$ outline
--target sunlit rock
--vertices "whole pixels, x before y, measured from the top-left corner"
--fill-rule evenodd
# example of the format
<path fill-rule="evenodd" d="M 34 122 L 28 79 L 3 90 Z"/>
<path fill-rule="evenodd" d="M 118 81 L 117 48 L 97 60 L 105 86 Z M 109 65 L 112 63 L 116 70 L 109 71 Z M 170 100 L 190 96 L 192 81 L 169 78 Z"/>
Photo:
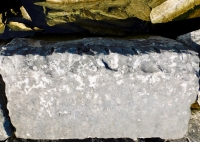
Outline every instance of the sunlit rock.
<path fill-rule="evenodd" d="M 110 0 L 67 0 L 63 1 L 57 0 L 48 0 L 45 2 L 37 2 L 34 4 L 42 6 L 54 10 L 50 13 L 55 12 L 60 12 L 59 16 L 57 14 L 57 17 L 64 16 L 64 15 L 68 17 L 70 19 L 76 20 L 79 18 L 88 18 L 94 20 L 99 20 L 118 19 L 125 19 L 133 17 L 137 17 L 138 18 L 146 21 L 150 21 L 150 14 L 151 8 L 158 6 L 160 4 L 166 0 L 155 0 L 151 1 L 147 0 L 114 0 L 116 1 Z"/>
<path fill-rule="evenodd" d="M 180 20 L 184 20 L 185 19 L 198 17 L 200 16 L 199 13 L 200 9 L 199 11 L 200 0 L 167 0 L 158 6 L 152 9 L 150 16 L 151 18 L 151 22 L 154 23 L 163 23 L 171 21 L 176 19 L 176 18 Z"/>
<path fill-rule="evenodd" d="M 4 32 L 5 28 L 5 24 L 3 22 L 3 16 L 4 15 L 0 14 L 0 34 L 2 34 Z"/>
<path fill-rule="evenodd" d="M 23 18 L 28 20 L 32 21 L 30 16 L 26 10 L 22 5 L 20 8 Z"/>
<path fill-rule="evenodd" d="M 17 22 L 9 22 L 8 27 L 9 25 L 9 28 L 13 31 L 31 31 L 32 29 L 31 28 L 26 26 L 25 24 Z"/>

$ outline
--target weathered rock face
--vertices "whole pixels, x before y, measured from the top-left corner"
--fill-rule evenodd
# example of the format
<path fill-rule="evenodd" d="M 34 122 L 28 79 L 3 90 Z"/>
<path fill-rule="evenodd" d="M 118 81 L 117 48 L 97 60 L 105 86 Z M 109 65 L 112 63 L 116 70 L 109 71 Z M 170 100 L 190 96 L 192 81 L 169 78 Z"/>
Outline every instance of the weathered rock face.
<path fill-rule="evenodd" d="M 33 0 L 29 1 L 25 0 L 9 0 L 9 5 L 7 0 L 2 0 L 0 3 L 0 39 L 6 39 L 18 37 L 32 36 L 33 34 L 40 33 L 78 34 L 87 35 L 95 34 L 102 35 L 123 36 L 128 34 L 149 33 L 149 32 L 154 34 L 154 29 L 151 23 L 163 23 L 171 21 L 177 21 L 199 17 L 200 7 L 199 0 L 166 0 L 102 0 L 42 0 L 44 1 Z M 187 23 L 186 25 L 183 29 L 187 28 Z M 170 32 L 174 30 L 169 28 Z M 164 27 L 161 31 L 165 29 Z"/>
<path fill-rule="evenodd" d="M 37 0 L 29 1 L 25 0 L 21 0 L 21 4 L 14 8 L 20 10 L 15 16 L 15 10 L 11 15 L 5 15 L 6 11 L 1 14 L 3 17 L 0 21 L 5 21 L 2 23 L 0 23 L 0 39 L 8 39 L 10 38 L 30 36 L 37 33 L 49 33 L 78 34 L 83 35 L 88 34 L 92 34 L 111 35 L 120 36 L 125 35 L 128 33 L 143 33 L 149 31 L 150 28 L 149 23 L 146 23 L 139 19 L 131 16 L 125 16 L 124 18 L 120 18 L 127 14 L 118 10 L 117 6 L 124 6 L 124 2 L 127 3 L 128 1 L 119 1 L 113 2 L 109 1 L 100 3 L 99 1 L 90 2 L 70 3 L 64 4 L 48 2 L 44 2 L 47 6 L 37 6 Z M 103 12 L 104 15 L 100 14 L 97 9 L 93 9 L 93 15 L 89 10 L 88 12 L 88 7 L 96 7 L 100 4 L 99 12 L 100 11 L 107 8 L 102 8 L 110 5 L 109 12 Z M 50 9 L 47 7 L 48 5 L 53 6 L 54 9 Z M 58 4 L 58 8 L 67 7 L 62 10 L 56 9 Z M 6 10 L 9 12 L 12 10 L 8 9 Z M 112 7 L 112 6 L 116 6 L 116 8 Z"/>
<path fill-rule="evenodd" d="M 75 21 L 81 18 L 86 18 L 94 20 L 98 20 L 119 19 L 126 19 L 132 17 L 136 17 L 143 20 L 148 21 L 150 21 L 150 14 L 151 8 L 158 6 L 158 5 L 167 0 L 152 0 L 154 1 L 146 0 L 114 0 L 116 1 L 108 0 L 77 0 L 79 1 L 73 0 L 58 1 L 56 0 L 48 0 L 45 2 L 37 2 L 34 4 L 46 7 L 52 10 L 52 11 L 47 12 L 49 18 L 56 21 L 56 20 L 61 22 L 62 23 L 64 22 Z M 67 17 L 65 18 L 65 20 L 63 16 Z M 62 19 L 61 21 L 61 17 L 63 17 Z"/>
<path fill-rule="evenodd" d="M 0 141 L 6 140 L 6 139 L 14 133 L 14 128 L 11 123 L 10 120 L 8 113 L 7 106 L 6 108 L 7 104 L 7 100 L 5 94 L 5 84 L 1 76 L 0 77 Z"/>
<path fill-rule="evenodd" d="M 199 14 L 200 8 L 200 0 L 167 0 L 158 6 L 152 9 L 150 16 L 151 18 L 151 22 L 154 23 L 162 23 L 171 21 L 176 19 L 181 20 L 189 18 L 193 18 L 198 17 L 200 16 Z"/>
<path fill-rule="evenodd" d="M 198 91 L 198 81 L 199 61 L 198 54 L 187 47 L 173 40 L 159 37 L 152 37 L 147 39 L 121 40 L 95 38 L 56 43 L 49 43 L 24 39 L 15 39 L 1 50 L 0 63 L 0 72 L 6 84 L 6 94 L 8 101 L 8 107 L 12 123 L 16 128 L 16 136 L 21 138 L 32 139 L 64 139 L 77 138 L 81 139 L 89 137 L 108 138 L 114 138 L 127 137 L 131 138 L 146 137 L 177 138 L 182 138 L 187 131 L 188 122 L 190 117 L 190 105 L 195 101 Z"/>
<path fill-rule="evenodd" d="M 94 20 L 125 19 L 135 17 L 147 21 L 152 21 L 152 23 L 161 23 L 168 22 L 174 20 L 182 20 L 192 18 L 199 17 L 200 4 L 200 0 L 174 0 L 125 0 L 123 1 L 119 0 L 111 1 L 113 0 L 108 1 L 102 0 L 77 0 L 79 1 L 71 0 L 62 1 L 52 0 L 48 0 L 44 2 L 36 2 L 35 4 L 51 9 L 52 11 L 47 12 L 47 17 L 51 19 L 53 23 L 59 22 L 63 23 L 64 22 L 75 21 L 81 18 L 86 18 Z M 150 12 L 152 17 L 150 19 Z"/>
<path fill-rule="evenodd" d="M 81 33 L 86 34 L 86 33 L 106 35 L 116 35 L 120 36 L 125 35 L 131 33 L 148 33 L 151 29 L 150 24 L 146 21 L 150 21 L 154 23 L 164 23 L 164 22 L 188 19 L 192 18 L 199 17 L 199 5 L 198 1 L 189 1 L 185 2 L 185 0 L 178 1 L 154 0 L 114 0 L 116 1 L 108 0 L 66 0 L 62 1 L 58 0 L 41 1 L 35 0 L 31 1 L 22 0 L 22 3 L 27 10 L 32 20 L 33 20 L 32 25 L 37 26 L 47 32 L 54 33 Z M 160 22 L 155 19 L 164 18 L 167 17 L 167 20 Z M 173 9 L 175 4 L 178 9 Z M 150 19 L 150 12 L 152 14 Z M 187 27 L 183 27 L 184 30 Z M 170 31 L 174 31 L 171 28 Z M 163 8 L 165 10 L 163 13 Z M 182 4 L 184 7 L 182 8 Z M 153 11 L 151 12 L 151 8 Z"/>
<path fill-rule="evenodd" d="M 177 39 L 178 41 L 183 43 L 184 44 L 193 48 L 199 51 L 200 51 L 200 30 L 197 30 L 183 35 L 180 35 Z"/>
<path fill-rule="evenodd" d="M 194 49 L 199 53 L 200 53 L 200 30 L 196 30 L 198 31 L 195 31 L 188 33 L 184 35 L 179 36 L 177 39 L 180 43 L 181 42 L 186 45 Z M 198 95 L 199 97 L 198 102 L 200 105 L 200 89 Z M 200 75 L 200 70 L 199 73 Z"/>

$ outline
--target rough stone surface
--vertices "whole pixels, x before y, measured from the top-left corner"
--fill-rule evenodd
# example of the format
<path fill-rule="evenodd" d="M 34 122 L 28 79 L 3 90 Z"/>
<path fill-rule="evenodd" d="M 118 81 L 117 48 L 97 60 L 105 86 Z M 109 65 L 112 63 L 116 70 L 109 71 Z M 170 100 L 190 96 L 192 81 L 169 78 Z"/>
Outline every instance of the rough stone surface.
<path fill-rule="evenodd" d="M 22 37 L 31 36 L 35 34 L 44 34 L 48 33 L 55 34 L 68 34 L 89 35 L 89 36 L 93 35 L 122 36 L 132 34 L 144 33 L 156 35 L 155 34 L 158 29 L 160 37 L 165 35 L 160 33 L 170 33 L 170 38 L 197 29 L 195 25 L 199 26 L 199 19 L 194 17 L 199 17 L 200 7 L 199 0 L 180 0 L 182 1 L 174 0 L 133 0 L 86 0 L 36 0 L 2 0 L 0 3 L 0 39 L 8 39 L 18 37 Z M 172 20 L 174 21 L 186 20 L 184 19 L 190 19 L 188 26 L 187 21 L 180 24 L 174 23 L 168 28 L 165 26 L 161 29 L 157 28 L 158 24 L 156 25 L 151 23 L 164 23 Z M 179 31 L 183 31 L 179 34 L 174 34 Z M 197 19 L 197 21 L 192 21 L 192 19 Z M 173 24 L 177 26 L 173 28 Z M 152 17 L 150 19 L 150 12 Z"/>
<path fill-rule="evenodd" d="M 194 48 L 200 52 L 200 30 L 197 30 L 183 35 L 181 35 L 178 37 L 177 38 L 178 41 L 183 43 L 184 44 L 193 48 Z"/>
<path fill-rule="evenodd" d="M 192 112 L 191 119 L 188 126 L 188 132 L 186 136 L 190 141 L 194 142 L 198 142 L 200 139 L 200 134 L 199 136 L 200 132 L 200 106 L 197 110 L 193 110 Z"/>
<path fill-rule="evenodd" d="M 186 45 L 193 48 L 194 49 L 199 53 L 200 53 L 200 30 L 197 30 L 180 36 L 178 38 L 177 36 L 177 40 L 180 42 L 181 42 Z M 198 102 L 200 105 L 200 90 L 199 88 L 198 96 L 199 100 L 198 98 Z M 199 71 L 199 76 L 200 74 L 200 69 Z"/>
<path fill-rule="evenodd" d="M 13 134 L 14 130 L 13 126 L 11 124 L 8 111 L 7 108 L 7 99 L 5 93 L 5 84 L 3 80 L 1 74 L 0 76 L 0 141 L 4 141 L 5 140 L 10 136 Z M 7 44 L 4 42 L 0 42 L 0 47 L 4 46 Z"/>
<path fill-rule="evenodd" d="M 173 40 L 159 37 L 151 37 L 146 39 L 119 40 L 96 38 L 76 40 L 67 42 L 49 43 L 24 39 L 15 39 L 1 50 L 0 63 L 0 72 L 6 84 L 6 93 L 11 120 L 16 129 L 16 136 L 21 138 L 34 139 L 66 139 L 77 138 L 81 139 L 89 137 L 108 138 L 121 138 L 125 137 L 134 138 L 144 137 L 179 138 L 183 137 L 187 131 L 188 122 L 190 117 L 190 105 L 195 101 L 198 90 L 198 80 L 197 73 L 199 70 L 199 61 L 198 54 L 185 46 Z"/>
<path fill-rule="evenodd" d="M 152 9 L 150 16 L 151 18 L 151 22 L 154 23 L 163 23 L 171 21 L 174 19 L 179 17 L 180 15 L 183 18 L 190 18 L 199 17 L 199 10 L 200 0 L 167 0 L 158 6 Z M 193 9 L 195 10 L 192 10 Z M 187 16 L 184 16 L 185 15 Z"/>
<path fill-rule="evenodd" d="M 0 1 L 0 39 L 8 39 L 12 38 L 19 37 L 31 36 L 38 33 L 43 33 L 41 34 L 49 33 L 75 34 L 84 35 L 95 34 L 108 35 L 121 36 L 125 35 L 129 33 L 142 33 L 146 32 L 150 30 L 150 23 L 147 23 L 135 17 L 129 16 L 121 9 L 124 9 L 123 5 L 130 1 L 129 0 L 112 2 L 112 1 L 101 2 L 95 1 L 91 2 L 84 2 L 61 4 L 60 3 L 44 2 L 54 7 L 52 9 L 46 6 L 38 6 L 37 4 L 38 0 L 33 0 L 29 1 L 25 0 L 16 0 L 20 4 L 14 4 L 4 9 L 3 5 L 8 5 L 7 2 L 3 3 L 5 1 Z M 95 3 L 101 7 L 90 11 L 89 11 L 88 7 L 95 7 Z M 62 10 L 56 9 L 58 4 L 58 8 L 67 7 Z M 110 5 L 110 8 L 106 7 Z M 5 14 L 9 12 L 11 14 Z"/>
<path fill-rule="evenodd" d="M 69 19 L 69 21 L 75 21 L 79 18 L 88 18 L 94 20 L 117 19 L 124 19 L 132 17 L 136 17 L 143 20 L 150 21 L 150 14 L 151 8 L 158 6 L 158 5 L 167 0 L 114 0 L 116 1 L 108 0 L 77 0 L 79 1 L 73 0 L 67 0 L 63 1 L 59 0 L 60 1 L 54 0 L 47 0 L 49 1 L 41 2 L 36 2 L 35 4 L 46 7 L 52 10 L 54 10 L 48 14 L 49 16 L 53 14 L 58 18 L 56 19 L 63 17 L 63 12 Z"/>
<path fill-rule="evenodd" d="M 5 26 L 2 21 L 2 14 L 0 14 L 0 34 L 2 34 L 4 32 Z"/>

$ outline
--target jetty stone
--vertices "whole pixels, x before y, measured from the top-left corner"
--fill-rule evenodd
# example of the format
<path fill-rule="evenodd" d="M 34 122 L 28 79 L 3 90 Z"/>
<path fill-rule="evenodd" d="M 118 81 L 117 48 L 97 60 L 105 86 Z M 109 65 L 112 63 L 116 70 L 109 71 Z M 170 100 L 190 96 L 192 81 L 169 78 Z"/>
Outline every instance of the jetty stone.
<path fill-rule="evenodd" d="M 178 42 L 166 38 L 156 37 L 149 37 L 141 39 L 130 39 L 88 38 L 70 41 L 60 42 L 54 42 L 36 41 L 28 39 L 15 39 L 1 49 L 0 62 L 0 73 L 6 85 L 6 96 L 8 100 L 8 105 L 9 113 L 12 123 L 16 129 L 15 135 L 20 138 L 29 139 L 82 139 L 90 137 L 105 138 L 124 138 L 126 137 L 134 139 L 142 137 L 158 137 L 168 139 L 172 138 L 174 139 L 181 138 L 186 134 L 190 117 L 190 105 L 195 101 L 199 86 L 198 81 L 199 62 L 198 53 Z"/>

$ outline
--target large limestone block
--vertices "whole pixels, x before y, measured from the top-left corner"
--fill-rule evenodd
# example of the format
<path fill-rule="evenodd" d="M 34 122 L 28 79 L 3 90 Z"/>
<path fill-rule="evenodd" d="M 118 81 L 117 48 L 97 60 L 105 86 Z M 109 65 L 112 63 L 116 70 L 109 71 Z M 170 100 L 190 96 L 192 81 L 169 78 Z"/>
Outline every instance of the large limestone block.
<path fill-rule="evenodd" d="M 21 138 L 30 139 L 68 139 L 75 138 L 81 139 L 89 137 L 108 138 L 118 138 L 127 137 L 135 139 L 141 137 L 182 138 L 187 131 L 190 114 L 190 105 L 195 101 L 199 86 L 197 73 L 199 69 L 199 61 L 198 54 L 187 47 L 173 40 L 159 37 L 150 37 L 146 39 L 121 40 L 97 38 L 75 40 L 66 42 L 50 43 L 42 41 L 37 41 L 25 39 L 15 39 L 6 46 L 2 48 L 0 59 L 0 72 L 6 84 L 6 93 L 11 120 L 16 129 L 16 136 Z"/>
<path fill-rule="evenodd" d="M 174 19 L 178 18 L 180 15 L 183 19 L 186 18 L 192 18 L 199 17 L 199 10 L 196 9 L 199 9 L 200 1 L 200 0 L 167 0 L 158 6 L 152 9 L 150 16 L 151 18 L 151 22 L 154 23 L 163 23 L 171 21 Z M 185 13 L 186 15 L 186 16 L 184 15 Z"/>

